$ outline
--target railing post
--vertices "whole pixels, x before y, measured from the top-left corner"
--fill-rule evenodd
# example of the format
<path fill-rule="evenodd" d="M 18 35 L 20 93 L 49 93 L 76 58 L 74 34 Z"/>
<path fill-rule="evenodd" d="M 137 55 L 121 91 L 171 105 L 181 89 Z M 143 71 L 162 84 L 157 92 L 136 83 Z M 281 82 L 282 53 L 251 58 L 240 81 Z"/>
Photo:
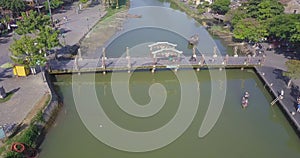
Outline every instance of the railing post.
<path fill-rule="evenodd" d="M 126 47 L 126 52 L 127 56 L 126 57 L 128 61 L 128 66 L 127 64 L 128 69 L 128 73 L 130 73 L 131 68 L 131 64 L 129 51 L 129 47 Z"/>
<path fill-rule="evenodd" d="M 234 48 L 234 57 L 238 57 L 238 56 L 237 52 L 238 48 L 236 45 Z"/>
<path fill-rule="evenodd" d="M 214 53 L 213 57 L 216 58 L 217 56 L 217 47 L 215 45 L 214 49 L 213 53 Z"/>
<path fill-rule="evenodd" d="M 106 66 L 105 62 L 106 58 L 105 53 L 105 48 L 103 48 L 102 51 L 102 67 L 104 70 L 103 69 L 103 74 L 106 74 L 106 72 L 105 69 L 106 71 Z"/>

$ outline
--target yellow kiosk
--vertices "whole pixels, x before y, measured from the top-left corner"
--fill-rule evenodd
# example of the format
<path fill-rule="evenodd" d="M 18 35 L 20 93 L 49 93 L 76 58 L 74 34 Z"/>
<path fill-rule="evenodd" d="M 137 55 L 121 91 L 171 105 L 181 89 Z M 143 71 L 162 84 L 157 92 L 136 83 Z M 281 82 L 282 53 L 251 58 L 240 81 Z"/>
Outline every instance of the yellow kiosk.
<path fill-rule="evenodd" d="M 29 68 L 25 66 L 21 65 L 15 65 L 13 68 L 13 74 L 16 76 L 28 76 L 30 72 Z"/>

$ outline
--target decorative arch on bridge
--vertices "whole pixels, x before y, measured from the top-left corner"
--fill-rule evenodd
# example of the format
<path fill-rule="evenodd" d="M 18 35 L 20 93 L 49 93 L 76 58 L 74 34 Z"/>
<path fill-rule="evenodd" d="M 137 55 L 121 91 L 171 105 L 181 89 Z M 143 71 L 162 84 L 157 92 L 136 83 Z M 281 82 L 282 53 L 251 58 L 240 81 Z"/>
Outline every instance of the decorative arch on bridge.
<path fill-rule="evenodd" d="M 167 42 L 157 42 L 147 46 L 150 48 L 150 55 L 152 56 L 154 64 L 155 64 L 159 61 L 170 62 L 174 63 L 176 62 L 180 62 L 180 58 L 183 53 L 183 52 L 176 49 L 177 44 L 175 44 Z"/>

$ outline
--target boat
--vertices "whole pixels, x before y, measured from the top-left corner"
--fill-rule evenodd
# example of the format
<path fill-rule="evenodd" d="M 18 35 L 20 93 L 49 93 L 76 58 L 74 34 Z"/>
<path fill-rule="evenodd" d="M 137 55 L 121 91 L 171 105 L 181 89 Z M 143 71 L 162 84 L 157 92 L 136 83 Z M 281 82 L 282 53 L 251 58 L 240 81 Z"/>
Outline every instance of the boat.
<path fill-rule="evenodd" d="M 245 108 L 248 106 L 248 98 L 247 100 L 244 96 L 242 99 L 242 107 Z"/>
<path fill-rule="evenodd" d="M 242 107 L 245 108 L 248 106 L 249 101 L 248 101 L 250 94 L 246 91 L 243 97 L 242 98 Z"/>

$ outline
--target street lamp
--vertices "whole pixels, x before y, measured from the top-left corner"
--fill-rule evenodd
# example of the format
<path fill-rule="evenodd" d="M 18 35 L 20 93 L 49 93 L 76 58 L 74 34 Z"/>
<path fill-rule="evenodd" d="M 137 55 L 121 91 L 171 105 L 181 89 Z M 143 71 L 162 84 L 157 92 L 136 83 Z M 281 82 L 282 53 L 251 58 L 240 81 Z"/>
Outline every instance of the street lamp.
<path fill-rule="evenodd" d="M 50 18 L 52 26 L 54 26 L 52 15 L 51 10 L 50 4 L 50 0 L 47 0 L 49 11 Z"/>
<path fill-rule="evenodd" d="M 87 21 L 87 28 L 89 32 L 89 29 L 88 18 L 86 19 Z"/>
<path fill-rule="evenodd" d="M 63 40 L 64 43 L 62 44 L 66 45 L 65 34 L 63 32 L 62 36 Z"/>

